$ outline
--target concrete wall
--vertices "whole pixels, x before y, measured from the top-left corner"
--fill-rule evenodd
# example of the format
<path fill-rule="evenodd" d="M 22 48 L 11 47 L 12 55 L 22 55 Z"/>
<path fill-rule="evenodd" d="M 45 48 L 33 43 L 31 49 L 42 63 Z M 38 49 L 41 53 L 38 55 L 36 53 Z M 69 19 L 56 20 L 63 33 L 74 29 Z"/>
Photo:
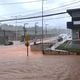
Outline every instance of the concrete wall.
<path fill-rule="evenodd" d="M 72 30 L 72 38 L 73 40 L 78 39 L 79 36 L 78 35 L 79 30 Z"/>
<path fill-rule="evenodd" d="M 45 50 L 44 53 L 44 55 L 76 55 L 77 53 L 70 52 L 62 51 L 55 51 L 49 50 Z"/>
<path fill-rule="evenodd" d="M 42 44 L 41 43 L 39 44 L 29 46 L 31 47 L 31 51 L 42 51 Z M 49 48 L 50 48 L 53 43 L 45 43 L 43 44 L 44 48 L 44 49 Z"/>

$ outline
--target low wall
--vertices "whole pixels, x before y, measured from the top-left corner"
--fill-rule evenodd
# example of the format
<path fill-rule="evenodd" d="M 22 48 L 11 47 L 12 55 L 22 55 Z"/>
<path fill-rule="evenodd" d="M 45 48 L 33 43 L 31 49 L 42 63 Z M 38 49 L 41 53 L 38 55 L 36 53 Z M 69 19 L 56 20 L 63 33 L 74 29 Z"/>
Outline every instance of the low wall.
<path fill-rule="evenodd" d="M 32 45 L 31 46 L 31 51 L 42 51 L 42 43 L 38 43 L 40 44 Z M 49 48 L 54 44 L 52 43 L 44 43 L 43 46 L 44 49 Z"/>
<path fill-rule="evenodd" d="M 44 53 L 44 55 L 76 55 L 77 53 L 70 52 L 64 51 L 55 51 L 49 50 L 45 50 Z"/>
<path fill-rule="evenodd" d="M 77 53 L 74 53 L 74 52 L 62 51 L 62 50 L 50 50 L 48 48 L 50 48 L 51 46 L 54 45 L 55 43 L 45 43 L 43 44 L 44 45 L 44 55 L 77 55 Z M 36 44 L 36 45 L 31 45 L 31 51 L 42 51 L 42 43 Z M 48 49 L 48 50 L 47 49 Z"/>

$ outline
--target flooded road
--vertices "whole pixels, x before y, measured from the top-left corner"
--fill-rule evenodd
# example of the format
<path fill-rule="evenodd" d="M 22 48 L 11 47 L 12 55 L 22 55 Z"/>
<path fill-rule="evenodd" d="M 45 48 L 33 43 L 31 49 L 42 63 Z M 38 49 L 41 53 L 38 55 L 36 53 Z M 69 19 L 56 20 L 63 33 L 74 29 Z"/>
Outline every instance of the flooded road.
<path fill-rule="evenodd" d="M 27 58 L 26 47 L 23 45 L 16 45 L 18 46 L 12 45 L 14 46 L 0 46 L 0 80 L 80 80 L 80 56 L 72 55 L 68 55 L 62 56 L 63 55 L 58 56 L 60 55 L 55 56 L 57 55 L 50 56 L 48 55 L 49 56 L 44 56 L 40 53 L 42 52 L 31 52 L 29 49 L 29 55 Z"/>

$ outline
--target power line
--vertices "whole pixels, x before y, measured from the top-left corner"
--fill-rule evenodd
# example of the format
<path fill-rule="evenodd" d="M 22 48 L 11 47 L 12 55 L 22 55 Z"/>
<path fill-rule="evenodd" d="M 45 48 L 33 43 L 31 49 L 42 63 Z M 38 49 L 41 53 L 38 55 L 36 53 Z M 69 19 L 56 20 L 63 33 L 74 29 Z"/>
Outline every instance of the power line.
<path fill-rule="evenodd" d="M 63 8 L 67 6 L 70 6 L 74 4 L 80 3 L 80 1 L 75 1 L 70 3 L 62 5 L 61 6 L 50 9 L 46 10 L 47 11 L 54 10 L 58 8 L 59 10 L 59 8 Z"/>
<path fill-rule="evenodd" d="M 10 5 L 19 4 L 23 4 L 30 3 L 41 2 L 41 0 L 36 0 L 38 1 L 32 1 L 24 2 L 20 2 L 8 3 L 0 3 L 0 5 Z"/>
<path fill-rule="evenodd" d="M 57 7 L 50 9 L 44 11 L 44 12 L 52 10 L 57 10 L 61 8 L 63 8 L 67 6 L 71 6 L 72 5 L 80 2 L 80 1 L 77 1 L 67 4 Z M 40 13 L 42 12 L 40 10 L 39 12 L 33 13 L 26 15 L 24 16 L 27 16 Z M 18 12 L 21 13 L 25 13 L 23 12 Z M 31 1 L 30 0 L 30 2 L 31 2 Z M 20 1 L 20 3 L 21 3 L 21 2 Z M 31 9 L 31 11 L 32 11 L 32 10 Z M 33 9 L 33 11 L 34 11 L 34 10 Z M 9 13 L 9 15 L 10 15 L 10 14 Z M 20 15 L 21 15 L 21 14 L 20 13 Z"/>
<path fill-rule="evenodd" d="M 62 19 L 62 18 L 70 18 L 70 16 L 66 16 L 66 17 L 50 18 L 50 19 L 46 19 L 46 20 Z M 45 19 L 44 20 L 45 20 Z"/>
<path fill-rule="evenodd" d="M 62 8 L 73 5 L 73 4 L 80 3 L 80 1 L 76 1 L 68 4 L 65 4 L 61 6 L 50 9 L 44 11 L 44 12 L 48 11 L 53 10 L 57 11 L 58 9 Z M 26 15 L 24 16 L 27 16 L 40 13 L 42 12 L 40 10 L 39 12 L 33 13 Z"/>
<path fill-rule="evenodd" d="M 19 20 L 29 19 L 40 18 L 42 17 L 42 15 L 38 16 L 34 16 L 23 18 L 19 18 L 15 19 L 14 17 L 14 19 L 10 19 L 0 20 L 0 22 L 10 21 Z M 43 18 L 44 17 L 55 16 L 55 15 L 66 14 L 68 12 L 61 12 L 59 13 L 51 14 L 43 15 Z"/>
<path fill-rule="evenodd" d="M 37 12 L 33 13 L 25 15 L 18 15 L 17 18 L 18 16 L 23 17 L 33 15 L 35 15 L 39 13 L 42 13 L 40 12 Z M 15 17 L 14 15 L 13 17 Z"/>
<path fill-rule="evenodd" d="M 52 20 L 65 18 L 70 18 L 70 16 L 65 16 L 67 17 L 63 17 L 51 18 L 45 20 L 44 18 L 44 21 L 48 20 L 46 21 Z M 28 22 L 37 22 L 42 20 L 40 19 L 38 20 L 34 20 L 30 21 L 32 20 L 29 21 L 25 21 Z M 21 23 L 21 24 L 26 22 L 18 22 L 16 23 Z"/>
<path fill-rule="evenodd" d="M 45 11 L 53 10 L 57 8 L 61 8 L 62 6 L 62 8 L 69 5 L 75 4 L 80 2 L 80 1 L 76 1 L 68 4 L 65 4 L 61 6 L 53 8 L 46 10 Z M 40 2 L 41 0 L 37 1 L 33 1 L 23 2 L 19 2 L 15 3 L 17 2 L 13 3 L 3 3 L 1 4 L 0 2 L 0 5 L 10 4 L 14 4 L 17 3 L 15 4 L 20 3 L 29 3 L 36 2 Z M 25 13 L 23 12 L 16 12 L 19 13 Z M 41 12 L 36 12 L 38 13 L 42 12 L 40 11 Z M 43 0 L 45 1 L 47 0 Z M 14 14 L 16 14 L 15 12 Z M 31 11 L 32 11 L 32 10 L 31 9 Z M 33 11 L 34 11 L 34 10 L 33 9 Z M 34 13 L 33 12 L 33 14 L 34 14 Z M 10 14 L 9 13 L 9 15 L 10 15 Z"/>
<path fill-rule="evenodd" d="M 52 9 L 45 10 L 44 12 L 47 11 L 58 9 L 57 10 L 60 8 L 63 8 L 70 5 L 70 6 L 74 4 L 79 3 L 80 1 L 76 1 L 68 4 L 66 4 L 59 7 L 56 7 Z M 41 13 L 41 11 L 39 12 L 34 13 L 27 15 L 27 16 L 35 14 Z M 30 2 L 31 2 L 31 1 L 30 0 Z M 25 14 L 25 16 L 26 16 L 26 15 Z"/>

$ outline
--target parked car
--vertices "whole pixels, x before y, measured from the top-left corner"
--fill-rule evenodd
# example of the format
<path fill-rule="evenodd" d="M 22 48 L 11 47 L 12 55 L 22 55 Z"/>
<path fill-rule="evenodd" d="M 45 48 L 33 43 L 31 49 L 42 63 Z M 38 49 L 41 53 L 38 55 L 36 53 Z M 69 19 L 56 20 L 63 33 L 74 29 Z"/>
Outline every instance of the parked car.
<path fill-rule="evenodd" d="M 58 37 L 57 41 L 58 39 L 58 43 L 59 42 L 63 40 L 63 38 L 62 37 Z"/>
<path fill-rule="evenodd" d="M 60 42 L 60 41 L 67 40 L 68 36 L 67 34 L 61 34 L 59 35 L 57 40 Z"/>
<path fill-rule="evenodd" d="M 13 45 L 13 42 L 9 41 L 10 42 L 5 42 L 4 46 L 5 45 Z"/>

